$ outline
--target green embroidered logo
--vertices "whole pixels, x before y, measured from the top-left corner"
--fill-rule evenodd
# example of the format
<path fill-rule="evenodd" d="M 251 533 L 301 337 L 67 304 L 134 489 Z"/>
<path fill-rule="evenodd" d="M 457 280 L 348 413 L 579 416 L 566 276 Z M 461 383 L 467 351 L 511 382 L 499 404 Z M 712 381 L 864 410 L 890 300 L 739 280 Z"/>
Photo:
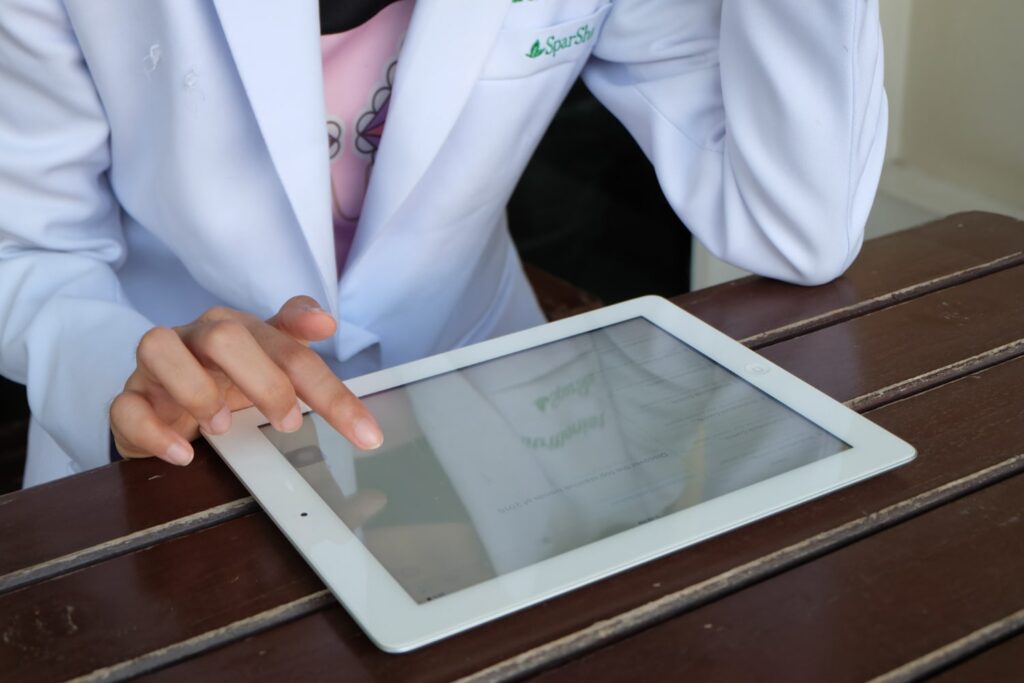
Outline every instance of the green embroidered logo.
<path fill-rule="evenodd" d="M 533 59 L 545 54 L 554 57 L 562 50 L 589 42 L 593 37 L 596 31 L 585 23 L 574 33 L 561 37 L 549 36 L 543 44 L 539 39 L 534 42 L 526 54 L 527 57 Z"/>

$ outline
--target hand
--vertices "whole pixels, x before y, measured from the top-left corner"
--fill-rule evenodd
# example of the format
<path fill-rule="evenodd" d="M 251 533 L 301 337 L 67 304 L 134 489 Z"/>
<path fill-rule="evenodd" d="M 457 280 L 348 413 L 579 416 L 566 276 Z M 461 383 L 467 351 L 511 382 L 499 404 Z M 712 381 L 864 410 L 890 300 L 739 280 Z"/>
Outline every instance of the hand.
<path fill-rule="evenodd" d="M 274 317 L 266 321 L 246 313 L 223 307 L 212 308 L 195 321 L 177 328 L 155 327 L 144 335 L 137 349 L 137 367 L 110 406 L 110 425 L 118 451 L 127 458 L 156 456 L 177 465 L 187 465 L 195 455 L 189 441 L 197 438 L 200 425 L 207 433 L 220 434 L 230 429 L 232 412 L 255 404 L 278 431 L 295 432 L 304 423 L 296 398 L 300 398 L 354 444 L 363 449 L 375 449 L 383 442 L 380 429 L 372 415 L 307 344 L 332 336 L 337 322 L 310 297 L 299 296 L 288 300 Z"/>

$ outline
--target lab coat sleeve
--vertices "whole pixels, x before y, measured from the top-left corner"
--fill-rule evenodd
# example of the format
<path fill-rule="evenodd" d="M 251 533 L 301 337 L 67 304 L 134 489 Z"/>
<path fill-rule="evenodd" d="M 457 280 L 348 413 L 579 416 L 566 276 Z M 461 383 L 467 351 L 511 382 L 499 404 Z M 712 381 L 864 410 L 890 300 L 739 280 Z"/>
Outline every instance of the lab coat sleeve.
<path fill-rule="evenodd" d="M 118 206 L 109 184 L 109 133 L 102 107 L 60 1 L 4 0 L 0 5 L 0 279 L 0 373 L 27 386 L 29 404 L 34 418 L 82 469 L 109 462 L 108 406 L 134 367 L 134 348 L 150 323 L 127 303 L 114 268 L 126 253 Z"/>
<path fill-rule="evenodd" d="M 858 253 L 883 162 L 887 125 L 881 40 L 877 0 L 814 1 L 798 0 L 616 0 L 583 76 L 588 87 L 630 130 L 654 165 L 665 195 L 682 220 L 713 254 L 734 265 L 773 278 L 808 285 L 824 283 L 842 274 Z"/>

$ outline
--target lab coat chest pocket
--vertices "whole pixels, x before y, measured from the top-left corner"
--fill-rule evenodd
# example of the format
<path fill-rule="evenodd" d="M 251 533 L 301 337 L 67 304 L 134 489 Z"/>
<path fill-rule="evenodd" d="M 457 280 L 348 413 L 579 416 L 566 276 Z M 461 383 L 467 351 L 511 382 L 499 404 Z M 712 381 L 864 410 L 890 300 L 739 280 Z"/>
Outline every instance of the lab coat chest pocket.
<path fill-rule="evenodd" d="M 551 25 L 538 27 L 524 26 L 507 27 L 500 32 L 490 55 L 481 74 L 481 79 L 516 79 L 530 76 L 567 62 L 581 63 L 590 55 L 599 37 L 601 28 L 611 8 L 611 4 L 605 4 L 597 10 L 585 16 Z"/>

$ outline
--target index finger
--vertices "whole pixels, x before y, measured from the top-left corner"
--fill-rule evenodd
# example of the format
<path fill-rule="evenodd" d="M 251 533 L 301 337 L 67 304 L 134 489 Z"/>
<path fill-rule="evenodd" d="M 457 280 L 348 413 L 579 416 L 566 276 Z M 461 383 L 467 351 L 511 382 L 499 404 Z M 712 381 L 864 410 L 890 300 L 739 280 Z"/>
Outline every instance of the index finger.
<path fill-rule="evenodd" d="M 334 373 L 317 353 L 269 324 L 261 323 L 252 332 L 267 354 L 288 376 L 298 396 L 333 427 L 359 448 L 369 450 L 378 448 L 384 440 L 381 431 L 374 417 L 366 407 Z"/>

